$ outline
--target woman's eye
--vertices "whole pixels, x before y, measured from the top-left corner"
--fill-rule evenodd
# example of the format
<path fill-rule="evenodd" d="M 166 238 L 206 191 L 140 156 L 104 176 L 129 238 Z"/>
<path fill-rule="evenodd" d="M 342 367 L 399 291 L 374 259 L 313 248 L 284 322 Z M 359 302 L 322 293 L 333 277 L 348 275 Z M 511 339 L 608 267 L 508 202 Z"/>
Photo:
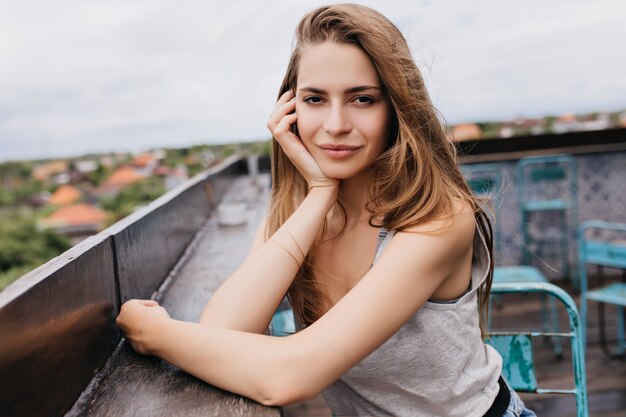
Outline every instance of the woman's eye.
<path fill-rule="evenodd" d="M 375 100 L 372 97 L 368 96 L 357 96 L 354 101 L 358 104 L 362 105 L 366 105 L 374 103 Z"/>
<path fill-rule="evenodd" d="M 309 96 L 307 97 L 306 97 L 302 100 L 306 103 L 313 104 L 317 104 L 322 102 L 322 98 L 318 96 Z"/>

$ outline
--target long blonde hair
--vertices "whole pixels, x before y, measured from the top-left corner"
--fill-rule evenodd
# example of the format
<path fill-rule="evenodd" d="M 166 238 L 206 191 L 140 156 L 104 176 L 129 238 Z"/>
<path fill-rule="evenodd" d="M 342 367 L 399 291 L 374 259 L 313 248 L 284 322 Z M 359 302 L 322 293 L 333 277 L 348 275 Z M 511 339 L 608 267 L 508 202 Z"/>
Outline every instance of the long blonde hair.
<path fill-rule="evenodd" d="M 447 140 L 443 126 L 431 102 L 420 72 L 413 59 L 405 39 L 397 27 L 381 14 L 367 7 L 353 4 L 341 4 L 321 7 L 304 16 L 296 29 L 296 43 L 278 96 L 289 90 L 295 93 L 300 58 L 304 47 L 328 42 L 355 45 L 368 55 L 377 70 L 384 89 L 392 108 L 392 114 L 387 147 L 374 164 L 374 180 L 370 188 L 366 207 L 370 214 L 371 226 L 402 231 L 412 226 L 454 215 L 453 202 L 458 199 L 468 202 L 475 212 L 478 226 L 486 238 L 492 260 L 492 236 L 490 222 L 466 183 L 457 165 L 455 147 Z M 267 236 L 271 236 L 294 212 L 307 193 L 306 182 L 283 152 L 277 141 L 272 142 L 272 189 Z M 315 279 L 311 261 L 315 250 L 315 246 L 309 253 L 288 292 L 288 296 L 298 321 L 306 325 L 311 324 L 323 314 L 323 294 Z M 479 301 L 482 323 L 488 313 L 488 295 L 492 278 L 492 267 L 486 282 L 479 290 Z"/>

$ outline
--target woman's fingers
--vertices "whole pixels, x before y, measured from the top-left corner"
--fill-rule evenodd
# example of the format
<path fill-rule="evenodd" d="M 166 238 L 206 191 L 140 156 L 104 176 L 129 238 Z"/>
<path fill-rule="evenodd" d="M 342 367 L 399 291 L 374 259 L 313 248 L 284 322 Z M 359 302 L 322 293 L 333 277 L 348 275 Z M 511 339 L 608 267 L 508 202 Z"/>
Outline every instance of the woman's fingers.
<path fill-rule="evenodd" d="M 291 126 L 299 120 L 296 112 L 295 114 L 296 102 L 292 94 L 288 91 L 280 97 L 268 121 L 267 126 L 275 140 L 278 142 L 285 154 L 296 167 L 310 186 L 316 184 L 336 183 L 336 180 L 331 180 L 324 175 L 316 161 L 306 148 L 300 138 L 291 131 Z"/>
<path fill-rule="evenodd" d="M 297 121 L 297 113 L 292 113 L 284 116 L 276 126 L 274 132 L 276 136 L 284 136 L 285 133 L 288 133 L 295 138 L 297 137 L 292 133 L 290 129 L 291 125 Z M 277 140 L 281 140 L 278 137 Z"/>
<path fill-rule="evenodd" d="M 275 109 L 270 116 L 267 125 L 268 128 L 273 135 L 275 134 L 275 131 L 278 125 L 283 118 L 284 117 L 295 110 L 295 100 L 289 100 L 288 102 L 284 103 L 277 107 Z"/>
<path fill-rule="evenodd" d="M 295 98 L 291 92 L 292 91 L 287 91 L 282 95 L 276 103 L 272 112 L 272 115 L 277 112 L 280 108 L 293 101 L 295 101 Z"/>
<path fill-rule="evenodd" d="M 139 303 L 145 306 L 149 306 L 150 307 L 155 306 L 159 306 L 159 303 L 153 300 L 137 300 Z"/>
<path fill-rule="evenodd" d="M 281 96 L 277 101 L 275 106 L 275 110 L 283 104 L 284 104 L 293 98 L 294 96 L 291 90 L 287 90 L 286 92 L 281 95 Z"/>

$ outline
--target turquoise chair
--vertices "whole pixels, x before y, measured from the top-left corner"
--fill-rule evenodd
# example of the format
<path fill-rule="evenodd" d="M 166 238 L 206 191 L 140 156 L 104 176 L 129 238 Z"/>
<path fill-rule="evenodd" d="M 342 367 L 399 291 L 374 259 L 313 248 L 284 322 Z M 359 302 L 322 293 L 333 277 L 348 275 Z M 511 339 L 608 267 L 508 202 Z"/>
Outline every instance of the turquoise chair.
<path fill-rule="evenodd" d="M 516 293 L 538 293 L 559 301 L 563 304 L 568 314 L 569 322 L 569 331 L 564 333 L 524 332 L 490 332 L 486 342 L 495 348 L 501 355 L 503 359 L 503 375 L 512 388 L 519 392 L 524 392 L 540 394 L 558 394 L 575 395 L 578 417 L 587 417 L 588 413 L 585 362 L 583 339 L 583 331 L 576 305 L 570 296 L 560 288 L 550 283 L 493 283 L 490 294 L 498 295 Z M 574 381 L 574 388 L 568 389 L 547 389 L 539 388 L 536 375 L 533 354 L 533 338 L 544 336 L 566 338 L 570 338 Z"/>
<path fill-rule="evenodd" d="M 467 164 L 461 165 L 461 171 L 468 185 L 474 194 L 489 203 L 491 207 L 486 207 L 487 215 L 492 214 L 490 218 L 494 231 L 494 249 L 498 250 L 500 241 L 500 228 L 498 224 L 498 214 L 501 202 L 500 197 L 503 185 L 503 174 L 498 163 L 486 163 L 482 164 Z"/>
<path fill-rule="evenodd" d="M 498 210 L 500 206 L 499 198 L 501 194 L 503 183 L 503 174 L 498 164 L 477 164 L 473 165 L 462 165 L 461 170 L 471 190 L 479 197 L 490 200 L 496 219 L 492 223 L 494 227 L 494 252 L 497 259 L 497 251 L 500 245 L 500 234 L 497 225 Z M 544 274 L 533 266 L 495 266 L 494 271 L 494 283 L 512 283 L 516 282 L 527 283 L 543 283 L 548 281 Z M 546 297 L 541 296 L 542 306 L 542 327 L 545 332 L 553 331 L 559 333 L 559 326 L 555 299 L 548 297 L 549 307 L 549 314 Z M 562 355 L 562 347 L 560 338 L 552 338 L 556 357 L 560 359 Z"/>
<path fill-rule="evenodd" d="M 569 240 L 574 236 L 573 231 L 578 224 L 577 215 L 577 172 L 575 159 L 569 155 L 553 155 L 555 156 L 526 157 L 519 160 L 516 168 L 517 184 L 520 208 L 520 224 L 522 240 L 521 265 L 530 265 L 531 255 L 535 256 L 543 261 L 548 259 L 550 263 L 560 264 L 560 272 L 562 277 L 570 279 L 575 287 L 579 287 L 577 280 L 569 261 Z M 551 236 L 547 233 L 555 226 L 557 230 L 556 236 Z M 546 215 L 556 216 L 558 220 L 546 218 Z"/>
<path fill-rule="evenodd" d="M 626 349 L 626 343 L 624 335 L 624 307 L 626 307 L 626 223 L 612 223 L 596 220 L 591 220 L 581 224 L 578 230 L 578 274 L 580 278 L 581 296 L 581 315 L 586 325 L 587 321 L 587 309 L 589 300 L 598 302 L 600 337 L 600 343 L 603 350 L 610 357 L 623 357 Z M 604 311 L 604 304 L 610 304 L 617 307 L 617 347 L 614 351 L 609 348 L 605 334 Z M 603 267 L 609 267 L 623 270 L 621 282 L 604 285 Z M 587 264 L 595 264 L 598 269 L 599 286 L 589 291 Z M 594 239 L 590 236 L 594 233 L 605 233 L 600 239 Z"/>
<path fill-rule="evenodd" d="M 273 336 L 281 337 L 290 335 L 295 333 L 295 322 L 293 312 L 291 308 L 285 309 L 280 309 L 275 312 L 272 319 L 270 323 L 269 333 Z"/>
<path fill-rule="evenodd" d="M 494 268 L 493 283 L 506 285 L 511 284 L 538 284 L 549 283 L 544 274 L 537 268 L 533 266 L 498 266 Z M 548 297 L 541 293 L 541 308 L 542 328 L 545 334 L 556 333 L 560 332 L 556 300 L 552 297 Z M 561 338 L 546 336 L 552 341 L 556 358 L 560 360 L 563 352 Z"/>

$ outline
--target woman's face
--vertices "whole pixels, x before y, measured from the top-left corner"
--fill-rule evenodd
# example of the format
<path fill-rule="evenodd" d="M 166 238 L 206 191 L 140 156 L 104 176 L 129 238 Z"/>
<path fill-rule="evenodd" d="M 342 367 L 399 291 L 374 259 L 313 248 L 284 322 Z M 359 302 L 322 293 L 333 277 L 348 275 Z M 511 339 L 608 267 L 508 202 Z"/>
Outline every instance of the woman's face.
<path fill-rule="evenodd" d="M 298 72 L 296 98 L 296 108 L 298 133 L 306 148 L 314 157 L 324 174 L 332 178 L 347 179 L 368 170 L 386 147 L 390 114 L 390 105 L 384 92 L 377 71 L 367 55 L 354 45 L 326 42 L 321 44 L 305 46 L 302 52 Z"/>

